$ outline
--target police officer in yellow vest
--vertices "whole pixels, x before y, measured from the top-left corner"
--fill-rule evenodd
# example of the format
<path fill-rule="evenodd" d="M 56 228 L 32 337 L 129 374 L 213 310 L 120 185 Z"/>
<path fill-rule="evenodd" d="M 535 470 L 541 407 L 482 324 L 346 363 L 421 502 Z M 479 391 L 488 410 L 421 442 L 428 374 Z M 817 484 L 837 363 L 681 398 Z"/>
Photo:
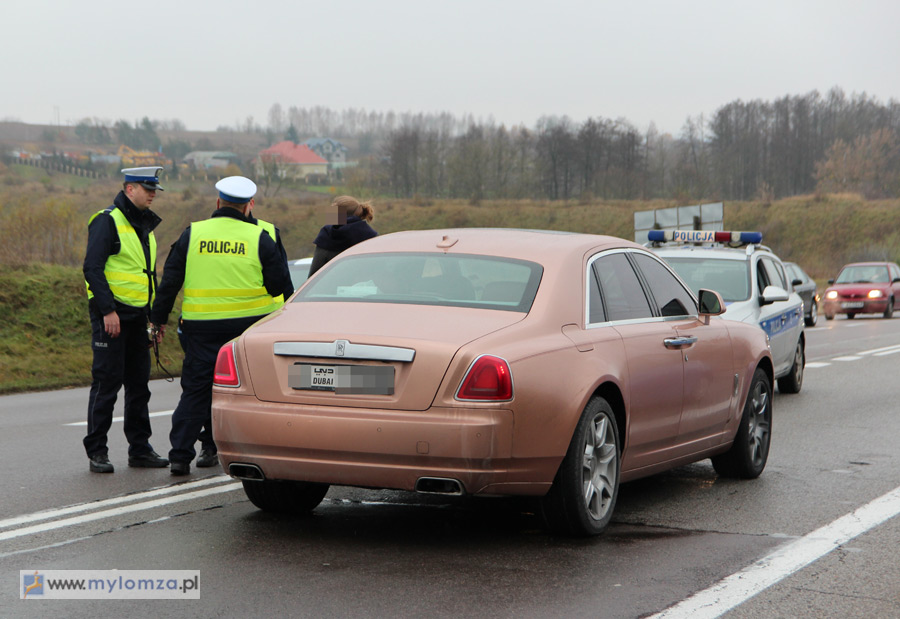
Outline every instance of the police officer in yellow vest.
<path fill-rule="evenodd" d="M 169 456 L 171 475 L 187 475 L 196 452 L 194 445 L 200 439 L 202 451 L 197 466 L 212 466 L 217 464 L 216 448 L 212 436 L 202 429 L 211 427 L 212 386 L 217 355 L 220 348 L 255 322 L 280 306 L 276 298 L 292 294 L 293 288 L 286 260 L 272 236 L 248 216 L 255 203 L 256 185 L 246 177 L 234 176 L 220 180 L 216 185 L 218 192 L 217 209 L 209 219 L 191 224 L 171 248 L 151 314 L 151 325 L 163 330 L 179 291 L 184 286 L 184 295 L 180 322 L 181 342 L 185 352 L 181 381 L 182 395 L 173 414 Z"/>
<path fill-rule="evenodd" d="M 114 467 L 108 456 L 107 435 L 111 425 L 118 392 L 124 384 L 124 432 L 128 441 L 128 464 L 132 467 L 165 468 L 169 461 L 156 454 L 149 442 L 151 428 L 148 414 L 150 362 L 147 322 L 156 287 L 156 243 L 153 230 L 161 220 L 149 207 L 160 188 L 158 176 L 161 166 L 124 169 L 124 185 L 111 206 L 95 214 L 89 222 L 87 247 L 83 268 L 87 288 L 92 334 L 93 361 L 87 420 L 87 433 L 83 442 L 89 461 L 89 470 L 98 473 L 114 473 Z"/>
<path fill-rule="evenodd" d="M 277 248 L 285 263 L 287 263 L 287 255 L 282 242 L 279 229 L 271 223 L 254 217 L 251 212 L 253 207 L 250 206 L 246 215 L 249 222 L 257 225 L 262 228 L 275 240 Z M 274 298 L 279 308 L 287 297 L 283 294 Z"/>

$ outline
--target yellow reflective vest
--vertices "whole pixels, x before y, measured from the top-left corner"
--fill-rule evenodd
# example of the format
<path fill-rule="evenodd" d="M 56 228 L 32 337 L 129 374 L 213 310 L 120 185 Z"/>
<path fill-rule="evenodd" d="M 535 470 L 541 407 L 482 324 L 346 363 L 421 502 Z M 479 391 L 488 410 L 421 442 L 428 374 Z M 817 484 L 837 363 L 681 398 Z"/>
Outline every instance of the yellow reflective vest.
<path fill-rule="evenodd" d="M 257 220 L 257 225 L 265 230 L 269 234 L 273 241 L 277 243 L 276 230 L 274 224 L 258 219 Z M 276 308 L 280 308 L 284 303 L 284 296 L 285 295 L 281 294 L 273 298 L 276 304 Z"/>
<path fill-rule="evenodd" d="M 104 271 L 107 282 L 116 301 L 134 307 L 142 307 L 152 303 L 155 297 L 155 289 L 153 279 L 156 266 L 156 241 L 153 231 L 149 232 L 150 265 L 147 264 L 143 247 L 135 230 L 123 212 L 118 208 L 110 207 L 94 214 L 88 223 L 105 211 L 111 215 L 115 223 L 120 243 L 120 251 L 108 257 Z M 89 300 L 94 297 L 89 284 L 85 281 Z"/>
<path fill-rule="evenodd" d="M 183 320 L 217 320 L 265 315 L 278 308 L 275 301 L 264 287 L 262 269 L 259 259 L 260 228 L 247 222 L 228 217 L 218 217 L 190 224 L 190 240 L 186 259 L 182 316 Z"/>

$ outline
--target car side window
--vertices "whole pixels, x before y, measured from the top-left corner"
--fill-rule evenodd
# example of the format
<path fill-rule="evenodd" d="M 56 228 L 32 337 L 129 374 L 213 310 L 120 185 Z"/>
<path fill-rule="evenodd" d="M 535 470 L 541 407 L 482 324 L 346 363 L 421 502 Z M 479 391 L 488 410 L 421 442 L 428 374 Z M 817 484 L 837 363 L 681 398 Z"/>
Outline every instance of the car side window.
<path fill-rule="evenodd" d="M 766 286 L 770 285 L 771 279 L 767 272 L 764 264 L 762 259 L 757 261 L 757 276 L 758 294 L 762 294 L 763 290 L 765 290 Z"/>
<path fill-rule="evenodd" d="M 638 278 L 624 253 L 616 253 L 599 258 L 593 262 L 592 269 L 599 285 L 599 290 L 607 320 L 611 321 L 622 320 L 628 320 L 652 317 L 652 310 Z"/>
<path fill-rule="evenodd" d="M 650 292 L 658 305 L 661 315 L 665 317 L 693 315 L 697 313 L 696 305 L 692 296 L 681 284 L 674 275 L 658 261 L 649 256 L 639 253 L 633 253 L 633 257 L 649 286 Z"/>
<path fill-rule="evenodd" d="M 588 323 L 591 324 L 606 322 L 606 316 L 600 292 L 598 280 L 592 269 L 588 277 Z"/>
<path fill-rule="evenodd" d="M 766 272 L 767 272 L 770 285 L 778 286 L 786 290 L 788 289 L 786 277 L 780 264 L 768 257 L 763 257 L 760 262 L 765 265 Z"/>

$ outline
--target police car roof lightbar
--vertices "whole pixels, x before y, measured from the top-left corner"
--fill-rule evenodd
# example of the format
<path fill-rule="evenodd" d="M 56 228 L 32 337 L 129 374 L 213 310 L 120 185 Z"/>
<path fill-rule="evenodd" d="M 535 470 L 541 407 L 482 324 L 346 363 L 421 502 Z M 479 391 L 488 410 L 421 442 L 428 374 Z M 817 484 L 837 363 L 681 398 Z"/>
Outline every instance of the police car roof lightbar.
<path fill-rule="evenodd" d="M 647 239 L 652 242 L 713 243 L 712 242 L 741 244 L 759 244 L 762 240 L 762 232 L 754 232 L 722 231 L 702 230 L 649 230 Z"/>

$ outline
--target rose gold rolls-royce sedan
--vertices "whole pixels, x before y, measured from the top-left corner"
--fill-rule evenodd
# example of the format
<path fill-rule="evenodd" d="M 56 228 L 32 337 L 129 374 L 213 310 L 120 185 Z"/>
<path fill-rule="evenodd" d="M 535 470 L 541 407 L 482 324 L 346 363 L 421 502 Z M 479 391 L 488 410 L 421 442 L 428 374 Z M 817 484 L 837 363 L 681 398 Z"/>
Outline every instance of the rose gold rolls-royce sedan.
<path fill-rule="evenodd" d="M 755 479 L 765 468 L 771 439 L 773 365 L 765 333 L 758 326 L 721 319 L 724 303 L 718 293 L 701 289 L 697 298 L 663 261 L 636 243 L 608 236 L 513 229 L 452 229 L 403 232 L 378 236 L 347 250 L 318 272 L 281 308 L 221 349 L 217 362 L 213 401 L 213 432 L 221 464 L 230 475 L 241 480 L 251 503 L 264 510 L 300 513 L 316 508 L 332 484 L 453 495 L 533 495 L 549 527 L 571 535 L 597 535 L 609 525 L 621 483 L 710 457 L 718 475 Z"/>

